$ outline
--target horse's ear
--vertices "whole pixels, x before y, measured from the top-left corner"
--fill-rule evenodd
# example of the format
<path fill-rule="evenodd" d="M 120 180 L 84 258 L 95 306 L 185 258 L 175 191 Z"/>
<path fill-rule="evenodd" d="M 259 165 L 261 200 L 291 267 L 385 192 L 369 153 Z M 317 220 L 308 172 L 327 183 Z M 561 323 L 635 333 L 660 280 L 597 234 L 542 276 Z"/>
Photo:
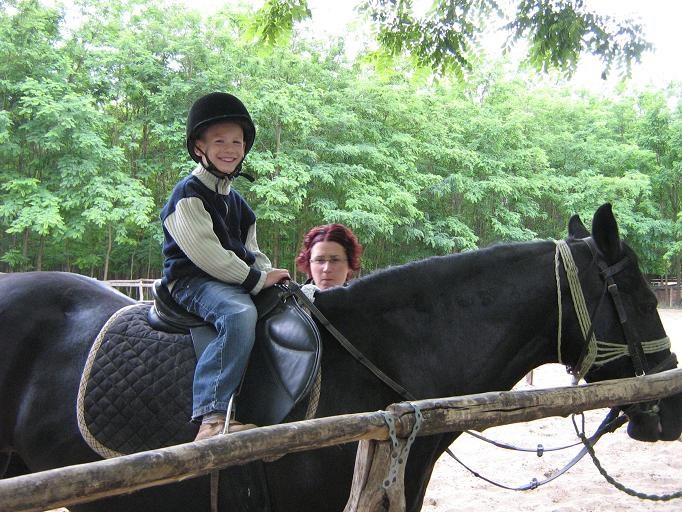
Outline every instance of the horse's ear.
<path fill-rule="evenodd" d="M 570 237 L 576 239 L 586 238 L 590 236 L 590 234 L 587 229 L 582 222 L 578 214 L 574 214 L 570 219 L 568 225 L 568 232 Z"/>
<path fill-rule="evenodd" d="M 606 203 L 598 208 L 593 218 L 592 229 L 593 237 L 597 246 L 609 261 L 614 261 L 620 256 L 621 250 L 621 245 L 617 223 L 613 214 L 611 204 Z"/>

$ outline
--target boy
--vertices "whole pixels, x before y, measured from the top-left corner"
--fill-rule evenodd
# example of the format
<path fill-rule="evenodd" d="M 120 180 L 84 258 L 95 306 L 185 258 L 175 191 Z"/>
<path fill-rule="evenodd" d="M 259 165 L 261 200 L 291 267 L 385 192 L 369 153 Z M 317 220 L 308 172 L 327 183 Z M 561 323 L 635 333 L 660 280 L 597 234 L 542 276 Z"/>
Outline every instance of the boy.
<path fill-rule="evenodd" d="M 161 212 L 164 235 L 164 260 L 163 281 L 176 301 L 190 312 L 213 324 L 218 332 L 198 360 L 194 376 L 192 421 L 202 422 L 195 441 L 207 438 L 223 432 L 229 400 L 241 381 L 255 338 L 256 310 L 250 296 L 289 277 L 287 269 L 273 269 L 267 256 L 259 250 L 256 239 L 255 214 L 239 193 L 231 188 L 231 181 L 241 174 L 242 163 L 255 141 L 255 127 L 247 110 L 241 101 L 233 95 L 217 92 L 202 97 L 193 104 L 188 115 L 186 141 L 189 154 L 198 165 L 190 175 L 178 182 Z M 254 427 L 229 421 L 229 431 L 233 432 Z"/>

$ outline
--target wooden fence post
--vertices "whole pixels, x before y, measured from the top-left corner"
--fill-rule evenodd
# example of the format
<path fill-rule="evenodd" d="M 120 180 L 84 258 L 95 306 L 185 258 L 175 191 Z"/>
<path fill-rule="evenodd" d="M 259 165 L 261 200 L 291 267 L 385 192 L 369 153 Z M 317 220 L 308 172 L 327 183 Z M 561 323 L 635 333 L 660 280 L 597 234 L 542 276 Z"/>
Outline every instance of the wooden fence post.
<path fill-rule="evenodd" d="M 352 486 L 349 499 L 343 512 L 404 512 L 406 508 L 404 486 L 404 474 L 405 464 L 400 464 L 396 481 L 386 488 L 382 484 L 387 479 L 391 462 L 392 445 L 390 441 L 361 440 L 358 445 Z M 400 452 L 406 444 L 406 440 L 398 439 Z"/>

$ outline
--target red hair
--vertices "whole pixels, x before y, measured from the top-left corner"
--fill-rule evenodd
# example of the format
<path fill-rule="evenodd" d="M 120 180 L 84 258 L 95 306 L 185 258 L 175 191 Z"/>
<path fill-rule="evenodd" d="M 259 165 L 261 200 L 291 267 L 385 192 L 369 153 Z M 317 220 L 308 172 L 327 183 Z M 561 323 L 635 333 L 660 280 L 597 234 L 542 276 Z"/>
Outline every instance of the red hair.
<path fill-rule="evenodd" d="M 342 224 L 331 224 L 314 227 L 304 237 L 302 249 L 296 259 L 296 264 L 299 271 L 304 272 L 311 277 L 310 264 L 310 255 L 313 247 L 316 243 L 326 241 L 339 243 L 344 249 L 348 260 L 349 267 L 356 272 L 360 269 L 361 261 L 360 257 L 362 252 L 362 247 L 354 233 L 347 227 Z"/>

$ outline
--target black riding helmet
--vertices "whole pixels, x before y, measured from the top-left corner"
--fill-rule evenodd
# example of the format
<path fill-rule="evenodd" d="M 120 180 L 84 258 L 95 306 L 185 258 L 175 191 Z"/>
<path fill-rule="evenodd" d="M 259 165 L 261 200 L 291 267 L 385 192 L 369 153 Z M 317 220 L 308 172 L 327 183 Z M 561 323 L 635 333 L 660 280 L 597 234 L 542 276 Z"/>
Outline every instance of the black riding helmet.
<path fill-rule="evenodd" d="M 248 111 L 242 102 L 233 95 L 221 92 L 214 92 L 199 98 L 191 107 L 187 118 L 186 135 L 186 142 L 188 151 L 192 159 L 197 163 L 201 163 L 201 158 L 195 154 L 194 149 L 195 143 L 203 131 L 214 123 L 227 121 L 238 123 L 242 128 L 244 133 L 245 151 L 245 158 L 255 141 L 255 126 Z M 253 181 L 251 176 L 241 173 L 243 159 L 234 173 L 229 178 L 235 178 L 241 174 Z M 220 177 L 225 177 L 217 172 L 213 164 L 209 161 L 208 171 Z"/>

